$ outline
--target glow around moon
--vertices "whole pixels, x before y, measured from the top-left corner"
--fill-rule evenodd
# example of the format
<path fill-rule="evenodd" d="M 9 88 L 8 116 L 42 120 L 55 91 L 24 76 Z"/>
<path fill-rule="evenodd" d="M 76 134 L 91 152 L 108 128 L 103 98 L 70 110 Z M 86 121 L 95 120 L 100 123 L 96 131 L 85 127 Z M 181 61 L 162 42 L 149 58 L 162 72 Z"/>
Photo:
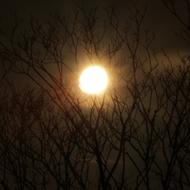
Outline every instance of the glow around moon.
<path fill-rule="evenodd" d="M 85 93 L 90 94 L 99 94 L 103 93 L 106 89 L 108 85 L 108 75 L 106 71 L 103 67 L 98 66 L 94 65 L 96 66 L 90 66 L 88 67 L 81 73 L 79 81 L 79 86 L 81 90 Z"/>

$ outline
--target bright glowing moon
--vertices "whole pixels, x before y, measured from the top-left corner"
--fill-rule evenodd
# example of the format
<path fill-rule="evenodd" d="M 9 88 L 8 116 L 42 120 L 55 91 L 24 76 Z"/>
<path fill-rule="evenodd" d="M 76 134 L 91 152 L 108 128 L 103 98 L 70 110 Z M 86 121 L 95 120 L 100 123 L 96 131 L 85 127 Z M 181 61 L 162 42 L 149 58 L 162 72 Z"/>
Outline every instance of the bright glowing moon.
<path fill-rule="evenodd" d="M 82 91 L 88 94 L 99 94 L 103 92 L 104 92 L 108 85 L 108 75 L 104 68 L 103 68 L 99 66 L 91 66 L 87 68 L 81 73 L 79 81 L 79 86 Z"/>

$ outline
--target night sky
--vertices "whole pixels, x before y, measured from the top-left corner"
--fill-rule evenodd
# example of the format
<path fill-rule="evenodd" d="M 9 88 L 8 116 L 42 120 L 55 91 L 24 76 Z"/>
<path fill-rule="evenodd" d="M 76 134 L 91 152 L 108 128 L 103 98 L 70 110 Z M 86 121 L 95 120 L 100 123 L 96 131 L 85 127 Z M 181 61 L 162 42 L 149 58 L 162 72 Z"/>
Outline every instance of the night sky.
<path fill-rule="evenodd" d="M 21 190 L 30 189 L 34 190 L 39 189 L 92 189 L 110 190 L 132 189 L 163 190 L 178 189 L 185 190 L 190 188 L 190 179 L 189 175 L 190 167 L 190 65 L 190 0 L 176 1 L 176 15 L 172 15 L 163 3 L 164 0 L 65 0 L 1 0 L 0 11 L 0 82 L 0 135 L 0 186 L 7 190 L 16 189 Z M 105 69 L 108 82 L 108 86 L 98 95 L 83 93 L 79 86 L 79 79 L 83 70 L 92 65 L 99 66 Z M 135 16 L 147 9 L 141 29 L 138 28 L 138 21 Z M 153 40 L 149 45 L 146 34 L 150 35 Z M 94 18 L 92 14 L 96 7 L 98 11 Z M 100 74 L 96 72 L 95 83 Z M 189 2 L 189 9 L 187 9 L 185 2 Z M 20 27 L 14 28 L 16 21 Z M 111 13 L 107 18 L 104 13 Z M 54 15 L 60 15 L 63 20 Z M 88 83 L 88 77 L 83 80 Z M 78 9 L 79 13 L 74 20 Z M 180 21 L 185 23 L 185 28 Z"/>
<path fill-rule="evenodd" d="M 52 13 L 55 13 L 61 15 L 68 15 L 77 7 L 81 7 L 84 9 L 89 10 L 96 7 L 103 8 L 107 8 L 114 7 L 118 12 L 120 16 L 120 21 L 124 20 L 127 16 L 126 8 L 131 4 L 127 1 L 121 0 L 116 1 L 112 0 L 103 0 L 105 1 L 97 0 L 86 0 L 80 1 L 75 0 L 65 1 L 58 0 L 50 1 L 52 0 L 40 1 L 32 1 L 16 0 L 14 1 L 8 0 L 1 2 L 0 10 L 1 26 L 8 25 L 14 22 L 14 15 L 18 15 L 19 18 L 26 20 L 33 16 L 41 19 L 45 18 Z M 148 9 L 144 22 L 145 27 L 149 30 L 155 33 L 156 37 L 154 44 L 156 48 L 165 48 L 170 50 L 175 49 L 179 49 L 184 50 L 188 49 L 188 44 L 184 41 L 182 41 L 178 34 L 179 31 L 182 27 L 163 5 L 160 0 L 156 0 L 152 1 L 148 0 L 146 1 L 138 1 L 142 4 L 137 3 L 140 10 L 147 5 Z M 177 10 L 182 17 L 185 18 L 187 17 L 184 10 L 186 9 L 185 4 L 180 2 L 177 5 Z"/>

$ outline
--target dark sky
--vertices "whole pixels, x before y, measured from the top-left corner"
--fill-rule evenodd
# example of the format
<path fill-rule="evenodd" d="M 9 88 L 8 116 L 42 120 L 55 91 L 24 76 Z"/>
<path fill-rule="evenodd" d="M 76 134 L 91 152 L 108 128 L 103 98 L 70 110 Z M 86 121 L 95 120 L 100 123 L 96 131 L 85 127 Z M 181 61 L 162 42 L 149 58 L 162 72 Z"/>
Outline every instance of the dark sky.
<path fill-rule="evenodd" d="M 119 11 L 120 15 L 120 19 L 123 20 L 127 16 L 126 12 L 128 4 L 129 4 L 127 0 L 66 0 L 68 1 L 60 0 L 13 0 L 1 0 L 0 13 L 1 23 L 1 27 L 10 23 L 14 20 L 14 13 L 25 19 L 29 18 L 32 15 L 40 18 L 44 18 L 52 12 L 55 12 L 59 14 L 69 13 L 75 5 L 81 6 L 85 9 L 89 9 L 96 6 L 101 7 L 109 7 L 112 5 Z M 156 33 L 155 47 L 161 48 L 174 49 L 188 49 L 188 45 L 178 37 L 177 38 L 176 32 L 180 31 L 180 26 L 176 22 L 173 16 L 171 16 L 163 5 L 162 5 L 160 0 L 148 0 L 148 11 L 145 22 L 146 27 L 152 31 Z M 183 9 L 186 7 L 183 7 L 183 3 L 180 3 L 178 6 L 180 14 L 183 14 Z M 143 2 L 142 0 L 138 2 Z"/>

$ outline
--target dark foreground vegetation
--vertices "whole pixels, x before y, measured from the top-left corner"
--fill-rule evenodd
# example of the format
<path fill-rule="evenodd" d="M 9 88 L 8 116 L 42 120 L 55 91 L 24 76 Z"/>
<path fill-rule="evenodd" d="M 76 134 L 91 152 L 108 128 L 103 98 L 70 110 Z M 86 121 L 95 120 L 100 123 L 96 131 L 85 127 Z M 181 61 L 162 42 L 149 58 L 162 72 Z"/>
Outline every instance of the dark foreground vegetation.
<path fill-rule="evenodd" d="M 0 41 L 0 65 L 1 69 L 0 102 L 0 189 L 10 190 L 15 189 L 20 190 L 29 189 L 33 190 L 60 189 L 101 189 L 105 190 L 116 189 L 145 189 L 150 190 L 155 189 L 190 189 L 190 61 L 188 56 L 175 51 L 175 60 L 164 50 L 153 51 L 154 35 L 143 27 L 143 22 L 146 16 L 146 8 L 140 11 L 137 6 L 133 6 L 129 11 L 126 21 L 121 21 L 113 9 L 105 10 L 94 9 L 89 12 L 78 9 L 69 17 L 52 16 L 46 21 L 41 22 L 33 18 L 25 29 L 19 27 L 19 19 L 8 34 L 1 32 Z M 85 62 L 98 62 L 103 64 L 109 71 L 111 79 L 110 86 L 107 92 L 100 96 L 86 96 L 78 90 L 78 75 Z M 190 40 L 189 22 L 180 17 L 175 8 L 175 2 L 171 0 L 162 2 L 168 10 L 182 26 L 181 36 L 187 40 Z"/>

